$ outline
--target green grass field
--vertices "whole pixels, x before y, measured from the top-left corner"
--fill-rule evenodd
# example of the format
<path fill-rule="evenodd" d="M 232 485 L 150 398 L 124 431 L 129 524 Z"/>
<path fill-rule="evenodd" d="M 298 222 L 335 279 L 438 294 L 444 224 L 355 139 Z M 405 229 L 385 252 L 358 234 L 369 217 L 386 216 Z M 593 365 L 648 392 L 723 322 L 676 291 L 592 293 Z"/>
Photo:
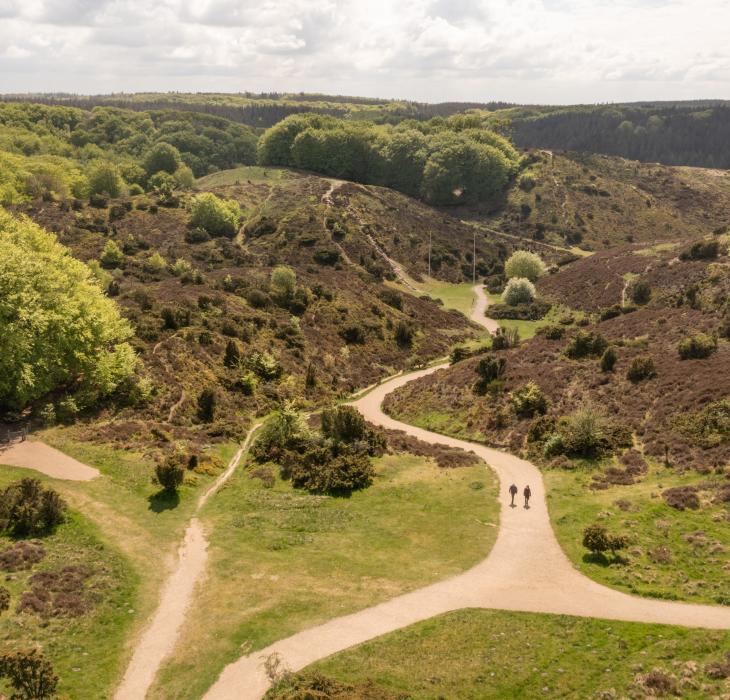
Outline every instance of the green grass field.
<path fill-rule="evenodd" d="M 696 474 L 680 475 L 670 468 L 654 465 L 641 482 L 633 485 L 615 485 L 605 490 L 589 490 L 591 469 L 553 470 L 545 472 L 550 515 L 560 544 L 577 568 L 595 580 L 626 592 L 645 596 L 696 602 L 730 604 L 730 591 L 728 587 L 728 571 L 730 567 L 730 531 L 727 526 L 728 510 L 726 505 L 712 502 L 711 497 L 703 498 L 700 509 L 679 511 L 667 505 L 659 494 L 667 488 L 710 481 L 713 477 L 702 477 Z M 592 561 L 581 544 L 583 528 L 596 521 L 612 532 L 630 536 L 630 545 L 622 554 L 625 562 Z"/>
<path fill-rule="evenodd" d="M 265 167 L 259 166 L 243 166 L 237 168 L 225 170 L 210 174 L 198 179 L 195 184 L 196 189 L 206 189 L 214 187 L 234 185 L 240 183 L 244 184 L 250 182 L 256 184 L 266 183 L 267 184 L 298 176 L 295 172 L 287 169 L 270 166 Z"/>
<path fill-rule="evenodd" d="M 152 698 L 198 698 L 227 664 L 248 650 L 255 650 L 300 630 L 459 573 L 485 557 L 495 540 L 498 513 L 495 478 L 483 464 L 457 469 L 440 469 L 428 460 L 408 455 L 393 455 L 377 460 L 377 478 L 371 487 L 348 498 L 314 496 L 292 490 L 288 483 L 277 480 L 273 488 L 266 488 L 246 471 L 239 472 L 205 509 L 203 518 L 210 542 L 209 580 L 199 589 L 175 653 L 159 677 Z"/>
<path fill-rule="evenodd" d="M 422 700 L 458 699 L 463 700 L 495 700 L 533 698 L 639 698 L 662 695 L 694 699 L 720 697 L 726 690 L 726 681 L 707 674 L 707 666 L 722 660 L 722 650 L 730 648 L 730 632 L 683 629 L 676 627 L 537 614 L 467 609 L 437 617 L 344 651 L 309 667 L 303 674 L 318 672 L 347 683 L 359 683 L 371 679 L 394 699 L 399 692 L 410 698 Z M 665 685 L 674 692 L 657 693 L 656 688 Z"/>

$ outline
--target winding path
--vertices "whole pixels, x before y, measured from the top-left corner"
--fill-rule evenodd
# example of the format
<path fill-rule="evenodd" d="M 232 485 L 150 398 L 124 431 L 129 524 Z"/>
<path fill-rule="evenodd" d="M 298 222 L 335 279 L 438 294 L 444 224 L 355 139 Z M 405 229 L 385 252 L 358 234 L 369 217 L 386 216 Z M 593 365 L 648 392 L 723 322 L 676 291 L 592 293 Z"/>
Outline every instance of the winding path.
<path fill-rule="evenodd" d="M 381 404 L 386 395 L 405 384 L 448 367 L 443 365 L 395 377 L 352 403 L 370 422 L 386 428 L 401 430 L 423 441 L 455 447 L 473 452 L 486 461 L 499 477 L 501 500 L 500 527 L 495 545 L 484 560 L 464 573 L 366 609 L 303 631 L 242 658 L 226 667 L 204 698 L 208 700 L 259 700 L 270 686 L 261 661 L 272 654 L 278 654 L 287 669 L 295 671 L 332 654 L 373 638 L 445 612 L 470 607 L 536 612 L 730 630 L 730 607 L 687 604 L 634 597 L 603 586 L 582 575 L 572 565 L 558 544 L 550 524 L 541 472 L 532 464 L 513 455 L 477 444 L 445 436 L 400 422 L 382 413 Z M 506 506 L 506 492 L 511 483 L 530 485 L 532 492 L 531 509 Z M 481 288 L 475 288 L 476 300 L 471 318 L 491 331 L 493 327 L 483 315 L 487 300 Z"/>
<path fill-rule="evenodd" d="M 202 527 L 197 517 L 192 517 L 179 550 L 177 565 L 165 584 L 159 604 L 152 619 L 139 640 L 121 683 L 115 694 L 115 700 L 141 700 L 145 697 L 163 661 L 173 650 L 197 583 L 204 572 L 207 559 L 207 541 Z M 194 510 L 196 514 L 233 474 L 260 424 L 256 424 L 249 432 L 244 442 L 229 463 L 226 469 L 199 499 Z"/>

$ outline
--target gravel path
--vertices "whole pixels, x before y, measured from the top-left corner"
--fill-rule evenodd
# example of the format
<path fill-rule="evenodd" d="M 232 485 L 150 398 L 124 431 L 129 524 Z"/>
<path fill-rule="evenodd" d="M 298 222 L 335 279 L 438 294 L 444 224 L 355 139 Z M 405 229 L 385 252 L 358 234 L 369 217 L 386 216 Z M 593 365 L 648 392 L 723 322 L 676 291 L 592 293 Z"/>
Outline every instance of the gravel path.
<path fill-rule="evenodd" d="M 53 478 L 74 481 L 88 481 L 100 475 L 99 470 L 88 466 L 53 448 L 40 441 L 32 440 L 27 440 L 13 444 L 0 452 L 0 464 L 25 468 L 35 470 Z"/>
<path fill-rule="evenodd" d="M 501 508 L 500 527 L 495 545 L 482 562 L 460 575 L 395 598 L 378 605 L 303 631 L 242 658 L 226 667 L 203 700 L 259 700 L 270 685 L 263 668 L 263 659 L 277 653 L 287 669 L 295 671 L 332 654 L 381 635 L 446 612 L 469 607 L 548 613 L 730 630 L 730 607 L 701 605 L 662 601 L 630 596 L 598 584 L 577 571 L 560 548 L 550 524 L 541 472 L 532 464 L 515 456 L 481 445 L 445 436 L 397 421 L 382 412 L 381 405 L 386 395 L 405 384 L 445 368 L 446 364 L 393 378 L 352 403 L 370 422 L 388 428 L 401 430 L 423 441 L 455 447 L 473 452 L 486 461 L 499 477 Z M 532 493 L 530 509 L 509 506 L 508 487 L 513 482 L 521 489 L 529 483 Z M 488 301 L 481 287 L 475 287 L 476 301 L 471 318 L 493 332 L 492 321 L 483 316 Z"/>

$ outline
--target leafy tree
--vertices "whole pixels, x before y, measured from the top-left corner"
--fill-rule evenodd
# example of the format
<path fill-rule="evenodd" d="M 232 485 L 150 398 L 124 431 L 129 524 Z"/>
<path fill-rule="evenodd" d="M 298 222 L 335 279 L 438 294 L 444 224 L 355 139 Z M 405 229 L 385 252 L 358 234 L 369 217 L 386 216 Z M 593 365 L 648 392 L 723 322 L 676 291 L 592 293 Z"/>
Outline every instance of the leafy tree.
<path fill-rule="evenodd" d="M 292 405 L 287 403 L 280 409 L 274 413 L 272 417 L 262 428 L 257 439 L 252 448 L 252 453 L 257 460 L 262 461 L 279 458 L 284 452 L 301 449 L 309 439 L 309 433 L 299 413 Z"/>
<path fill-rule="evenodd" d="M 508 281 L 506 286 L 502 295 L 502 299 L 504 303 L 511 306 L 515 306 L 521 304 L 528 304 L 534 300 L 536 293 L 533 283 L 527 278 L 513 277 Z"/>
<path fill-rule="evenodd" d="M 416 197 L 420 192 L 424 169 L 428 156 L 428 139 L 420 132 L 413 129 L 397 132 L 382 140 L 380 148 L 384 164 L 383 184 L 397 190 Z"/>
<path fill-rule="evenodd" d="M 633 302 L 638 305 L 645 305 L 650 301 L 652 292 L 650 285 L 645 281 L 638 281 L 630 287 L 630 295 Z"/>
<path fill-rule="evenodd" d="M 201 391 L 197 399 L 198 413 L 199 419 L 204 422 L 211 422 L 214 420 L 217 406 L 217 394 L 214 388 L 209 387 Z"/>
<path fill-rule="evenodd" d="M 51 665 L 40 651 L 34 649 L 3 653 L 0 657 L 0 677 L 7 678 L 15 692 L 9 700 L 46 700 L 55 696 L 58 680 Z"/>
<path fill-rule="evenodd" d="M 321 430 L 324 436 L 330 439 L 336 444 L 342 443 L 346 444 L 367 443 L 367 450 L 369 454 L 374 454 L 377 449 L 383 447 L 384 442 L 376 432 L 372 430 L 359 412 L 351 406 L 344 405 L 325 409 L 322 414 Z"/>
<path fill-rule="evenodd" d="M 238 203 L 233 200 L 224 200 L 211 193 L 202 193 L 194 198 L 191 205 L 191 212 L 190 225 L 204 230 L 212 236 L 225 236 L 231 238 L 235 235 L 241 218 L 241 211 Z"/>
<path fill-rule="evenodd" d="M 525 278 L 534 283 L 541 276 L 545 273 L 546 267 L 543 261 L 537 254 L 524 250 L 518 250 L 509 257 L 505 264 L 505 275 L 509 278 Z"/>
<path fill-rule="evenodd" d="M 297 287 L 297 281 L 296 274 L 293 269 L 287 266 L 278 266 L 272 271 L 271 276 L 270 289 L 272 297 L 279 302 L 286 304 L 293 298 Z"/>
<path fill-rule="evenodd" d="M 594 555 L 598 555 L 608 551 L 615 555 L 618 550 L 623 549 L 628 545 L 628 538 L 624 536 L 610 534 L 600 523 L 587 526 L 584 530 L 582 544 L 587 549 Z"/>
<path fill-rule="evenodd" d="M 0 329 L 0 409 L 19 409 L 61 385 L 69 386 L 76 382 L 103 395 L 108 395 L 123 381 L 132 375 L 136 365 L 135 353 L 125 341 L 131 334 L 131 328 L 121 316 L 114 302 L 105 296 L 87 266 L 71 257 L 55 237 L 25 218 L 15 218 L 0 209 Z"/>
<path fill-rule="evenodd" d="M 121 266 L 124 262 L 125 256 L 122 250 L 116 242 L 112 240 L 108 240 L 105 245 L 100 256 L 100 260 L 103 266 L 107 268 L 116 268 Z"/>
<path fill-rule="evenodd" d="M 115 164 L 109 161 L 98 161 L 90 167 L 88 175 L 89 190 L 91 194 L 103 194 L 113 197 L 119 197 L 122 192 L 124 184 L 118 168 Z"/>
<path fill-rule="evenodd" d="M 162 171 L 172 175 L 177 171 L 181 164 L 180 152 L 173 146 L 165 142 L 161 142 L 152 147 L 145 157 L 144 162 L 144 167 L 148 177 Z"/>
<path fill-rule="evenodd" d="M 0 494 L 0 531 L 8 531 L 15 536 L 25 536 L 47 532 L 63 522 L 65 517 L 66 504 L 56 491 L 44 487 L 38 479 L 24 478 L 7 486 Z"/>
<path fill-rule="evenodd" d="M 272 381 L 279 378 L 283 371 L 281 366 L 277 359 L 268 352 L 262 352 L 254 351 L 247 360 L 246 364 L 253 373 L 264 381 Z"/>

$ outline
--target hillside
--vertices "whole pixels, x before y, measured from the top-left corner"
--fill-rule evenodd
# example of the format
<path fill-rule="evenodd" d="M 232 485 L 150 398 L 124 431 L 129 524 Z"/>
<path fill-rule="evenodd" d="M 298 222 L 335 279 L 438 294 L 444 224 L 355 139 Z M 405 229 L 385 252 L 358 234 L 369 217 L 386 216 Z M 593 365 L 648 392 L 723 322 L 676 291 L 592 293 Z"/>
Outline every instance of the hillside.
<path fill-rule="evenodd" d="M 508 191 L 501 206 L 495 210 L 464 209 L 457 213 L 461 218 L 478 222 L 518 236 L 559 245 L 577 245 L 586 250 L 598 250 L 631 242 L 655 243 L 684 241 L 727 229 L 730 224 L 730 172 L 646 164 L 621 158 L 580 153 L 556 153 L 535 150 L 528 155 L 528 163 Z"/>

